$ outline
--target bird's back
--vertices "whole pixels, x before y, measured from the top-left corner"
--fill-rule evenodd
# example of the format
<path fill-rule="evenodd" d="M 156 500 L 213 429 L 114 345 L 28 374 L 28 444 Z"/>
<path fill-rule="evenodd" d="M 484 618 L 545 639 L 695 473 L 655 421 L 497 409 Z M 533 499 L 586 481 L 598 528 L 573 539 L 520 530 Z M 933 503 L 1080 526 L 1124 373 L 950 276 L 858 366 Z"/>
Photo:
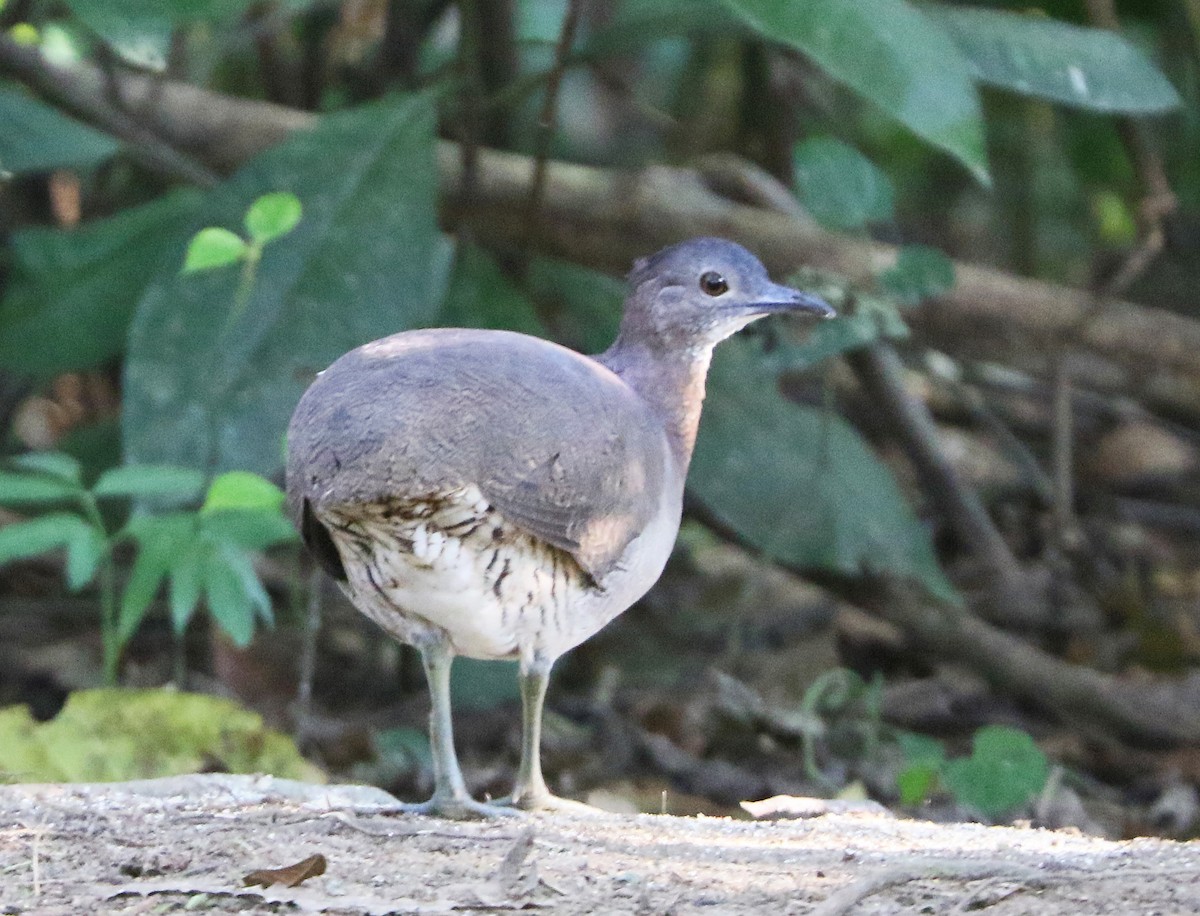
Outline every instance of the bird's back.
<path fill-rule="evenodd" d="M 647 406 L 616 375 L 592 360 L 554 344 L 511 332 L 453 329 L 403 332 L 350 351 L 321 374 L 301 399 L 288 431 L 288 488 L 290 509 L 299 523 L 306 500 L 318 516 L 327 509 L 425 497 L 464 486 L 474 486 L 511 523 L 572 556 L 586 572 L 601 581 L 657 510 L 669 471 L 664 433 Z"/>

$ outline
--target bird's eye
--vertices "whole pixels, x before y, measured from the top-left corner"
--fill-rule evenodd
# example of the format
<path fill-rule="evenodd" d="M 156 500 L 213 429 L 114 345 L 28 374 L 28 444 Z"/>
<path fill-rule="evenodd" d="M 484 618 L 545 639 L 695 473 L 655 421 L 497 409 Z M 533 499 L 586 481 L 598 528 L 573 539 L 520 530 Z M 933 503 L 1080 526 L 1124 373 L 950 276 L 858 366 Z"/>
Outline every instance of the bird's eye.
<path fill-rule="evenodd" d="M 703 274 L 700 278 L 700 286 L 703 291 L 711 296 L 719 296 L 728 291 L 729 287 L 727 282 L 723 276 L 719 273 L 714 271 L 710 271 Z"/>

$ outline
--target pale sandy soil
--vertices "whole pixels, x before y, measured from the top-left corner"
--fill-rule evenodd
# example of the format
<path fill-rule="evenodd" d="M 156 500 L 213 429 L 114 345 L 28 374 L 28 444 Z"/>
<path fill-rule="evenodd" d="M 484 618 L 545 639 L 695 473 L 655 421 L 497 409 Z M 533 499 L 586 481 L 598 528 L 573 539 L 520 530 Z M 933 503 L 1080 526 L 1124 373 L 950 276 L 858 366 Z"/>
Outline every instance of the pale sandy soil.
<path fill-rule="evenodd" d="M 208 775 L 109 785 L 0 787 L 0 914 L 170 913 L 462 913 L 531 910 L 549 913 L 726 914 L 768 913 L 867 914 L 1200 914 L 1200 844 L 1149 840 L 1118 843 L 1066 833 L 900 820 L 880 815 L 831 814 L 804 820 L 750 823 L 723 819 L 609 815 L 590 818 L 543 815 L 485 823 L 461 823 L 378 812 L 388 797 L 370 788 L 308 786 L 265 778 Z M 241 879 L 251 870 L 289 865 L 317 852 L 327 859 L 326 873 L 292 888 L 243 888 Z"/>

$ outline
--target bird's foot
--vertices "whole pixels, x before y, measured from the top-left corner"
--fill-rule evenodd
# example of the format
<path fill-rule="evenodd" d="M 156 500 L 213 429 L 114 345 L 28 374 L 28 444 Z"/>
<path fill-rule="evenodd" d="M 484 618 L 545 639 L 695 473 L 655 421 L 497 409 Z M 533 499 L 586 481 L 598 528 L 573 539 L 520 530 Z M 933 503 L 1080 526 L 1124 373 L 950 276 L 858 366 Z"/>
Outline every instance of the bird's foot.
<path fill-rule="evenodd" d="M 436 794 L 424 803 L 403 803 L 400 810 L 406 813 L 410 813 L 456 820 L 496 819 L 521 816 L 521 812 L 512 808 L 490 803 L 479 802 L 468 796 L 442 795 Z"/>
<path fill-rule="evenodd" d="M 581 802 L 554 795 L 546 790 L 539 792 L 514 793 L 499 799 L 493 800 L 490 804 L 506 811 L 550 812 L 584 816 L 594 816 L 606 814 L 603 810 Z"/>

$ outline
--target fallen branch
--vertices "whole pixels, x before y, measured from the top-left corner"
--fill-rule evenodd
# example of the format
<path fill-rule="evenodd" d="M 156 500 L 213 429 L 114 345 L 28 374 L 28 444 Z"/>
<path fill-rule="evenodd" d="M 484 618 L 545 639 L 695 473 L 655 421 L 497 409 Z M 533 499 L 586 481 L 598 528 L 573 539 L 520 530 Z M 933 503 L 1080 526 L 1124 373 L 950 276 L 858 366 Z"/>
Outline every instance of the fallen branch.
<path fill-rule="evenodd" d="M 879 616 L 901 628 L 922 651 L 969 665 L 996 687 L 1020 697 L 1072 724 L 1073 728 L 1107 739 L 1120 738 L 1142 746 L 1174 746 L 1200 743 L 1200 673 L 1177 678 L 1119 677 L 1063 661 L 954 607 L 932 605 L 896 584 L 884 584 L 861 602 Z"/>
<path fill-rule="evenodd" d="M 988 268 L 959 262 L 953 291 L 911 312 L 912 323 L 925 342 L 963 357 L 996 361 L 1047 377 L 1065 335 L 1079 356 L 1075 383 L 1098 390 L 1134 392 L 1153 407 L 1200 418 L 1200 321 L 1118 300 L 1099 300 L 1089 292 L 1018 277 Z M 832 234 L 794 217 L 735 203 L 717 194 L 693 170 L 655 166 L 632 173 L 559 162 L 547 164 L 538 246 L 541 251 L 601 269 L 623 272 L 635 257 L 688 236 L 706 234 L 730 237 L 754 249 L 773 271 L 784 274 L 803 264 L 861 280 L 894 263 L 896 247 Z M 162 144 L 218 172 L 228 172 L 297 129 L 313 124 L 313 115 L 269 103 L 233 98 L 185 84 L 119 71 L 111 74 L 123 115 Z M 479 150 L 477 184 L 468 200 L 463 197 L 463 166 L 457 145 L 442 141 L 438 150 L 443 225 L 451 229 L 468 224 L 479 240 L 510 248 L 527 237 L 527 204 L 534 163 L 528 156 L 491 150 Z M 54 67 L 36 53 L 0 35 L 0 72 L 23 82 L 77 114 L 111 129 L 106 75 L 90 63 Z"/>

